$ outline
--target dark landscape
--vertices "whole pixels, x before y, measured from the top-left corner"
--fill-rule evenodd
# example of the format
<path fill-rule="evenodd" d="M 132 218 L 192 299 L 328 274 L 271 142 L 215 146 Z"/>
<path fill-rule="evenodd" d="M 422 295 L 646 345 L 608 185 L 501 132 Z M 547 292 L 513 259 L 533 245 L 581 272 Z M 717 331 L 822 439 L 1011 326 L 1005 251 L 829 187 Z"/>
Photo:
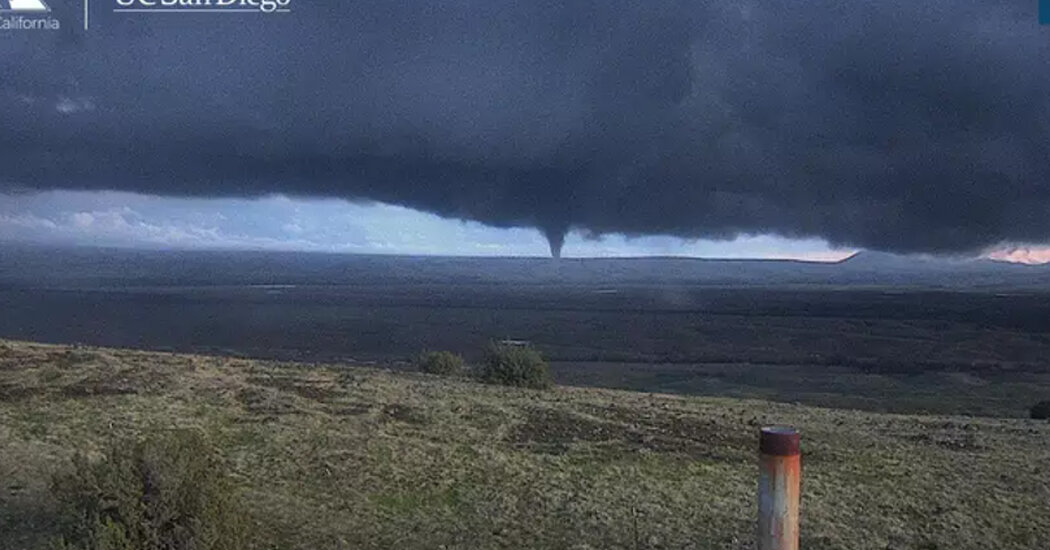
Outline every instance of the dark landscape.
<path fill-rule="evenodd" d="M 671 258 L 615 259 L 459 258 L 243 252 L 155 252 L 124 250 L 22 248 L 11 245 L 0 250 L 0 338 L 176 351 L 307 362 L 339 362 L 402 368 L 422 350 L 450 350 L 475 360 L 490 340 L 527 340 L 550 360 L 557 383 L 686 394 L 749 397 L 887 412 L 921 412 L 1024 417 L 1032 404 L 1050 395 L 1050 268 L 986 261 L 917 259 L 865 252 L 837 264 L 784 261 L 729 261 Z"/>

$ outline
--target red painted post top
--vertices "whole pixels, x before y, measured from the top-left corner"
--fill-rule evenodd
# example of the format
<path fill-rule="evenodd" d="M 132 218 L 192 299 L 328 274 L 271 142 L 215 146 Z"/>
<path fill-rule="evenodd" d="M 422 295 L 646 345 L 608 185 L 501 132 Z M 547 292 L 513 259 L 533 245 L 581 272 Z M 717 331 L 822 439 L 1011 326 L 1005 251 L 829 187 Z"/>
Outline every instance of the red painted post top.
<path fill-rule="evenodd" d="M 773 456 L 794 456 L 800 454 L 800 437 L 798 432 L 794 428 L 786 427 L 773 426 L 762 428 L 760 438 L 760 453 Z"/>

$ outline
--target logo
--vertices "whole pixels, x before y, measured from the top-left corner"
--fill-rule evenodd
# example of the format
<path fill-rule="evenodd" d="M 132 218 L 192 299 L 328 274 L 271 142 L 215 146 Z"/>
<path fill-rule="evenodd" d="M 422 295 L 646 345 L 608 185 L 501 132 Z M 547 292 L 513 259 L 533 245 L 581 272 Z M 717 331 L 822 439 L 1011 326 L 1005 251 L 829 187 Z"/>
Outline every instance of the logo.
<path fill-rule="evenodd" d="M 48 13 L 52 10 L 41 0 L 0 0 L 0 13 L 16 12 L 27 13 Z"/>
<path fill-rule="evenodd" d="M 116 6 L 113 11 L 117 13 L 256 13 L 266 14 L 291 12 L 291 0 L 116 0 Z"/>
<path fill-rule="evenodd" d="M 39 30 L 59 30 L 61 26 L 59 21 L 51 16 L 51 8 L 42 0 L 0 0 L 0 31 Z"/>

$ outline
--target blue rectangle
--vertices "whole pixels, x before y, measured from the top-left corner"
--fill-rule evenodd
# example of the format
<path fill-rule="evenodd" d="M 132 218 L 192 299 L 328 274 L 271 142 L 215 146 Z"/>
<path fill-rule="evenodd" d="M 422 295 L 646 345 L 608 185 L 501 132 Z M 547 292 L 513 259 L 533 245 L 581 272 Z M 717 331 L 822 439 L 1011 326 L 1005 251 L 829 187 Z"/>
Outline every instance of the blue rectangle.
<path fill-rule="evenodd" d="M 1050 0 L 1039 0 L 1039 23 L 1045 25 L 1050 25 Z"/>

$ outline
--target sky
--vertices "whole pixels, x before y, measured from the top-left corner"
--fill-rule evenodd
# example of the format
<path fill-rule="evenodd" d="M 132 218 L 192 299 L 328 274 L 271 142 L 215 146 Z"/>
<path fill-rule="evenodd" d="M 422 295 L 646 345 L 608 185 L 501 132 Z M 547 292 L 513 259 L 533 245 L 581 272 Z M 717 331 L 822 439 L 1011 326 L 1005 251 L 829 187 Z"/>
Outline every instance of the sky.
<path fill-rule="evenodd" d="M 54 3 L 51 16 L 65 22 L 61 30 L 0 33 L 0 192 L 7 194 L 2 238 L 109 242 L 179 242 L 202 246 L 289 246 L 472 254 L 481 249 L 533 254 L 537 233 L 547 241 L 549 253 L 592 255 L 629 253 L 734 256 L 824 254 L 861 249 L 903 253 L 989 255 L 1020 261 L 1042 261 L 1050 235 L 1050 29 L 1038 24 L 1037 3 L 1012 0 L 888 0 L 877 2 L 738 0 L 451 0 L 292 0 L 287 14 L 117 14 L 95 2 L 89 30 L 80 26 L 80 5 Z"/>
<path fill-rule="evenodd" d="M 338 199 L 305 199 L 276 195 L 254 199 L 177 198 L 148 196 L 124 192 L 50 192 L 0 196 L 0 238 L 12 241 L 53 245 L 108 246 L 156 249 L 242 249 L 349 253 L 478 256 L 549 256 L 544 236 L 534 228 L 493 228 L 480 223 L 449 219 L 402 207 L 377 203 L 353 203 Z M 656 236 L 629 238 L 613 235 L 598 238 L 572 233 L 566 241 L 566 257 L 684 256 L 718 258 L 767 258 L 833 261 L 848 257 L 854 250 L 832 249 L 820 240 L 793 240 L 767 236 L 743 237 L 727 241 L 690 240 Z"/>

